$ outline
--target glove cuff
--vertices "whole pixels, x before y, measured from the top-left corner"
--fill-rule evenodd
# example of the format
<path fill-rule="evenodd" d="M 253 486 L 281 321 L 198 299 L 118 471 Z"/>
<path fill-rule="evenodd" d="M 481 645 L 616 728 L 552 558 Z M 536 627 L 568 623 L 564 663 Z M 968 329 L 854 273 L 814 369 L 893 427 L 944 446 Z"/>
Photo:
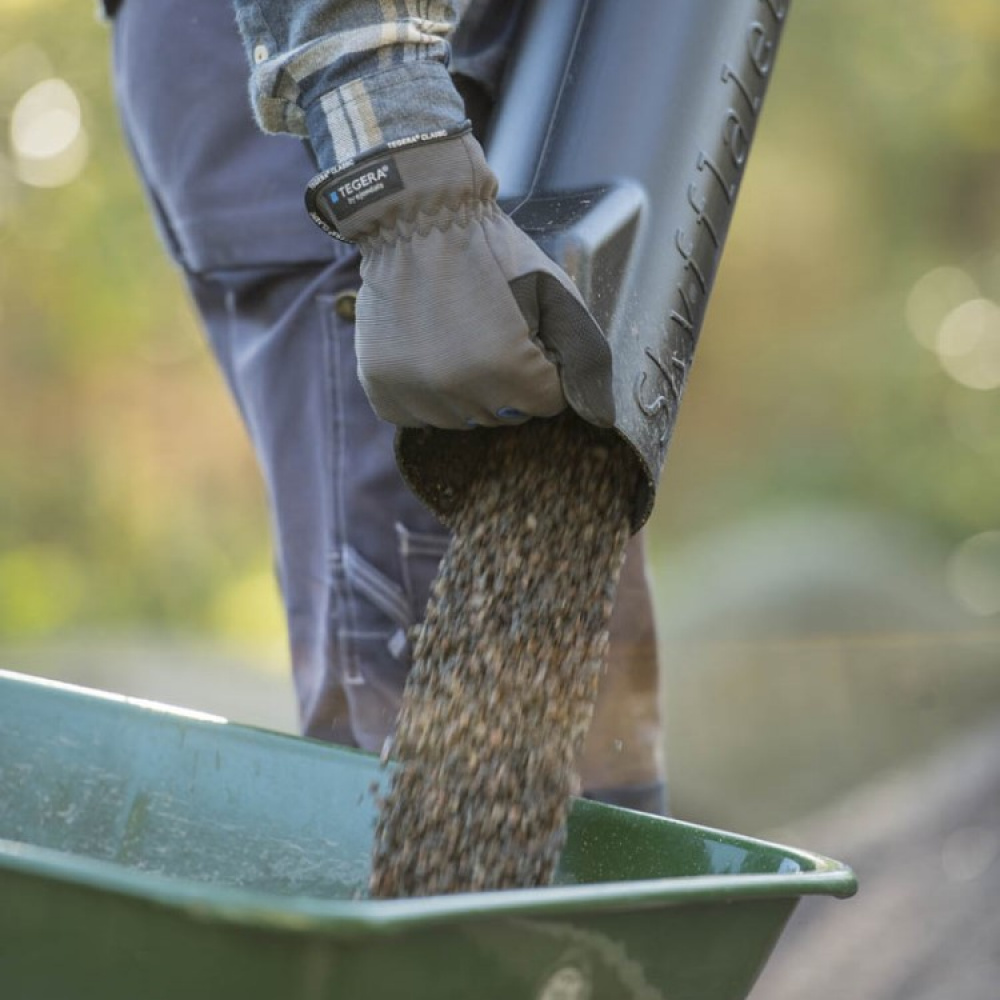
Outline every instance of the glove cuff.
<path fill-rule="evenodd" d="M 347 242 L 367 242 L 376 238 L 410 233 L 418 229 L 424 219 L 429 226 L 470 214 L 480 215 L 496 206 L 497 180 L 488 165 L 482 149 L 467 124 L 460 130 L 419 135 L 387 145 L 344 168 L 326 171 L 314 177 L 306 189 L 306 207 L 313 221 L 329 235 Z"/>

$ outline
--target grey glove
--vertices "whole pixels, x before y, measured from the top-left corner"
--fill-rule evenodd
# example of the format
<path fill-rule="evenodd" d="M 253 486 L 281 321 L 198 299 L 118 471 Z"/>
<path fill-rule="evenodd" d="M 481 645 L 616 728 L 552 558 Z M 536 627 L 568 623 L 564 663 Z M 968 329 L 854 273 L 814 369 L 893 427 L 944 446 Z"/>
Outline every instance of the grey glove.
<path fill-rule="evenodd" d="M 324 178 L 320 194 L 329 224 L 341 238 L 357 243 L 362 254 L 362 286 L 357 301 L 356 345 L 360 378 L 373 408 L 381 417 L 398 425 L 460 429 L 474 425 L 489 426 L 554 415 L 569 405 L 586 420 L 605 427 L 614 424 L 611 353 L 607 341 L 570 280 L 496 204 L 497 182 L 477 141 L 468 132 L 385 152 Z"/>

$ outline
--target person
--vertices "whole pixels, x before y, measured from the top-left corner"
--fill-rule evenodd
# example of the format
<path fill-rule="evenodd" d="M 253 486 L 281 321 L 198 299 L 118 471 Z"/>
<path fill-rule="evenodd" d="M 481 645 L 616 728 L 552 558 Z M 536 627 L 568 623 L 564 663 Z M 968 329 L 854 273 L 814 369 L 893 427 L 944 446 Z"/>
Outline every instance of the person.
<path fill-rule="evenodd" d="M 519 3 L 472 0 L 461 15 L 449 0 L 234 0 L 210 0 L 103 0 L 113 26 L 115 94 L 124 131 L 164 243 L 179 266 L 255 449 L 267 491 L 301 727 L 311 737 L 377 752 L 392 729 L 410 662 L 409 631 L 422 615 L 448 533 L 406 487 L 394 463 L 395 427 L 496 425 L 556 414 L 568 404 L 593 422 L 608 422 L 608 349 L 571 283 L 497 207 L 495 182 L 478 141 L 516 32 Z M 665 811 L 656 638 L 641 535 L 631 542 L 612 622 L 609 662 L 580 764 L 583 792 L 590 797 L 651 812 Z M 309 220 L 301 198 L 319 169 L 325 182 L 327 234 Z M 375 194 L 356 198 L 373 164 L 384 169 Z M 255 126 L 247 98 L 248 56 L 254 112 L 270 136 Z M 454 240 L 455 211 L 472 238 Z"/>

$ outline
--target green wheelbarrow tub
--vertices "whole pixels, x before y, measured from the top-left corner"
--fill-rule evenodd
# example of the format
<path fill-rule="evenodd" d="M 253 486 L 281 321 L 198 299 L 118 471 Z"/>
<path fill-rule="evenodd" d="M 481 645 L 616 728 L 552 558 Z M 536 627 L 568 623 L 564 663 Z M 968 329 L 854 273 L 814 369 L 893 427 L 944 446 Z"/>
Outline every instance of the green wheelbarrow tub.
<path fill-rule="evenodd" d="M 849 868 L 816 855 L 688 824 L 583 801 L 575 801 L 558 883 L 550 888 L 393 901 L 364 900 L 375 813 L 371 785 L 386 777 L 375 759 L 365 754 L 229 723 L 218 718 L 0 671 L 0 995 L 12 998 L 143 1000 L 318 1000 L 324 998 L 611 1000 L 735 1000 L 746 996 L 802 895 L 850 896 L 857 886 Z"/>

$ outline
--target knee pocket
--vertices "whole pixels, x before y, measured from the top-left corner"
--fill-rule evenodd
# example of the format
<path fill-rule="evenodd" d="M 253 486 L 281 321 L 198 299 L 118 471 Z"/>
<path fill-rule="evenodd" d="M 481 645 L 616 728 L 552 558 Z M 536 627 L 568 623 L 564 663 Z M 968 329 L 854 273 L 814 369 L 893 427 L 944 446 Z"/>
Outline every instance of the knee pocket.
<path fill-rule="evenodd" d="M 393 728 L 411 660 L 410 631 L 422 619 L 431 585 L 448 542 L 447 536 L 413 531 L 398 523 L 395 527 L 399 570 L 397 580 L 380 570 L 350 545 L 344 545 L 334 557 L 334 574 L 342 579 L 342 601 L 336 617 L 337 637 L 341 655 L 341 680 L 351 706 L 352 726 L 359 743 L 367 749 L 376 750 Z"/>

